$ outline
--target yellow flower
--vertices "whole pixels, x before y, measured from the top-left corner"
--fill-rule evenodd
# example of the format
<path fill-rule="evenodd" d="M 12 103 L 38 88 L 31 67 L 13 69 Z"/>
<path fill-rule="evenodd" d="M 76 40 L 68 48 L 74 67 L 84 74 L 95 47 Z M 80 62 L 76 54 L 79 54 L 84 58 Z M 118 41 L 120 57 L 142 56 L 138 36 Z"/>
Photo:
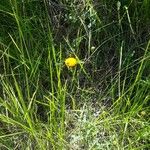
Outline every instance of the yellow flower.
<path fill-rule="evenodd" d="M 73 67 L 77 65 L 77 59 L 73 58 L 74 57 L 70 57 L 65 60 L 65 65 L 68 67 Z"/>

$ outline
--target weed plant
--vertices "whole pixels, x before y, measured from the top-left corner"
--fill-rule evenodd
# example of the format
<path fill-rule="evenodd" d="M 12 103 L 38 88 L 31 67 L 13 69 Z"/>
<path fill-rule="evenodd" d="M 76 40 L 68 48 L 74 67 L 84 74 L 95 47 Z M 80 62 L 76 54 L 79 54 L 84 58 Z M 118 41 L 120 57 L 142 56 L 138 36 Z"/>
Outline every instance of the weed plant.
<path fill-rule="evenodd" d="M 1 0 L 0 3 L 0 149 L 5 150 L 17 149 L 24 150 L 50 150 L 48 149 L 68 150 L 148 150 L 150 146 L 150 126 L 149 122 L 150 86 L 150 13 L 150 1 L 146 0 L 129 0 L 123 1 L 99 0 L 62 0 L 58 1 L 44 0 Z M 78 63 L 75 67 L 67 67 L 64 62 L 69 57 L 74 57 Z"/>

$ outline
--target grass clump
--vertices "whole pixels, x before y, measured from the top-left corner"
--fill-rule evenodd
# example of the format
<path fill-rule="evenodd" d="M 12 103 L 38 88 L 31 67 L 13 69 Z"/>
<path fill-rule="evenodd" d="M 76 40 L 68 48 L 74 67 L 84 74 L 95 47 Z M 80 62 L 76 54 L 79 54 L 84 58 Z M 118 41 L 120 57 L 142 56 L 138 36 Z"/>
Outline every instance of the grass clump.
<path fill-rule="evenodd" d="M 150 2 L 145 0 L 141 1 L 132 0 L 115 2 L 113 1 L 92 1 L 88 0 L 78 1 L 70 1 L 64 0 L 53 2 L 46 0 L 38 1 L 34 0 L 26 1 L 9 0 L 0 2 L 0 86 L 0 149 L 61 149 L 78 150 L 83 149 L 87 150 L 122 149 L 141 149 L 145 150 L 149 148 L 150 130 L 149 122 L 150 82 L 149 60 L 150 56 L 149 23 L 150 25 L 149 12 Z"/>

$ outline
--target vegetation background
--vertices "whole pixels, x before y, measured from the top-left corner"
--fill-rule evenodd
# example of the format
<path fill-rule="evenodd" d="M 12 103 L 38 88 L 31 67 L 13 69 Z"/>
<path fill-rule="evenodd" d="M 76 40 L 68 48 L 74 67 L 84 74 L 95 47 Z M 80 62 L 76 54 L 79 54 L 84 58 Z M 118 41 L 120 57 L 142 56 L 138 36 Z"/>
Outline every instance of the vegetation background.
<path fill-rule="evenodd" d="M 5 150 L 19 149 L 22 150 L 44 150 L 48 149 L 69 150 L 146 150 L 150 149 L 150 126 L 149 122 L 150 112 L 149 106 L 150 102 L 150 0 L 122 0 L 118 1 L 106 0 L 61 0 L 57 1 L 45 0 L 1 0 L 0 3 L 0 149 Z M 72 68 L 67 68 L 64 63 L 65 59 L 69 57 L 75 57 L 79 62 L 77 66 Z"/>

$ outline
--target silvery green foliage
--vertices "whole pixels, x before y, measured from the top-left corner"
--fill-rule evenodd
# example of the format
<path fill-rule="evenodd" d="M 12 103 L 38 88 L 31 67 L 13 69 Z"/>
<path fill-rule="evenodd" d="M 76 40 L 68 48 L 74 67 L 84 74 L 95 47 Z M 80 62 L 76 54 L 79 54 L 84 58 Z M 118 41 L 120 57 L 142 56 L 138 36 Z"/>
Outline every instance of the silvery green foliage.
<path fill-rule="evenodd" d="M 68 21 L 68 19 L 70 23 L 75 24 L 82 24 L 82 23 L 89 29 L 94 28 L 96 26 L 97 18 L 97 14 L 93 5 L 94 4 L 89 5 L 85 5 L 81 3 L 73 4 L 72 2 L 68 7 L 69 13 L 65 14 L 65 20 Z"/>
<path fill-rule="evenodd" d="M 111 148 L 113 147 L 113 142 L 117 142 L 116 139 L 117 135 L 113 134 L 113 135 L 108 132 L 110 131 L 107 131 L 105 125 L 103 121 L 96 122 L 95 120 L 97 116 L 95 118 L 95 114 L 98 112 L 96 111 L 92 113 L 90 112 L 94 111 L 89 109 L 91 108 L 86 108 L 88 109 L 83 110 L 83 112 L 79 115 L 76 114 L 75 128 L 73 129 L 72 133 L 69 138 L 69 144 L 70 144 L 72 149 L 75 150 L 88 149 L 101 150 Z M 98 114 L 102 113 L 102 110 L 99 110 Z"/>

